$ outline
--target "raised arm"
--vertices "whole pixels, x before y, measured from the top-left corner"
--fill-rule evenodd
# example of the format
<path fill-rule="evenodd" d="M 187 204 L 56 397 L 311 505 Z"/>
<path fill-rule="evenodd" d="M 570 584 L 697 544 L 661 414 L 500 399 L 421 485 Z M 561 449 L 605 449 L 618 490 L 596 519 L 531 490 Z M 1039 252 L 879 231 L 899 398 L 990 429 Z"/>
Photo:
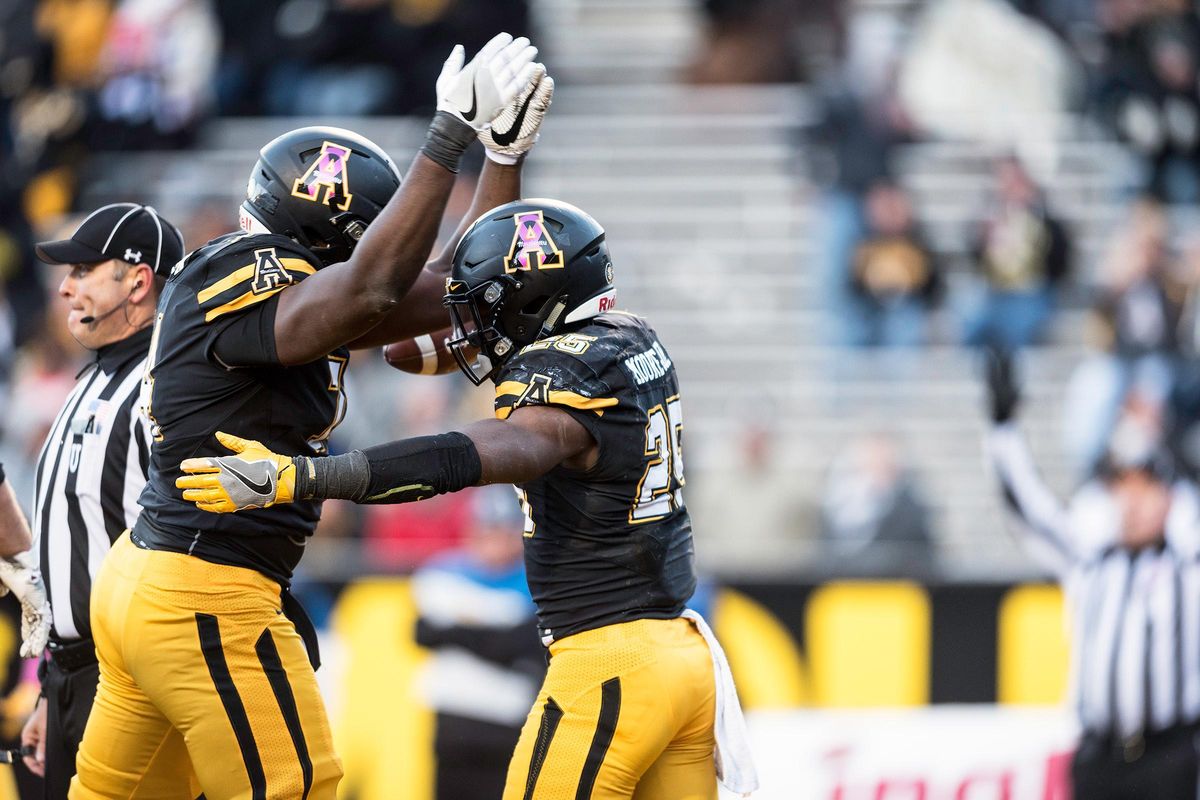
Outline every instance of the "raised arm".
<path fill-rule="evenodd" d="M 425 266 L 408 292 L 387 314 L 378 325 L 349 344 L 351 350 L 380 346 L 445 328 L 448 314 L 441 303 L 454 252 L 463 235 L 475 220 L 489 210 L 521 197 L 521 171 L 525 157 L 537 139 L 543 119 L 552 101 L 554 82 L 538 63 L 531 81 L 489 127 L 478 133 L 487 157 L 470 207 L 440 254 Z"/>
<path fill-rule="evenodd" d="M 561 465 L 583 470 L 595 463 L 599 450 L 590 432 L 564 410 L 546 406 L 532 406 L 515 409 L 506 420 L 486 419 L 467 425 L 463 431 L 401 440 L 333 457 L 315 458 L 281 456 L 258 443 L 218 432 L 217 437 L 235 455 L 184 460 L 176 486 L 184 491 L 183 497 L 203 510 L 224 513 L 314 498 L 339 498 L 361 503 L 393 503 L 412 502 L 475 485 L 527 482 Z"/>
<path fill-rule="evenodd" d="M 520 197 L 521 185 L 521 164 L 501 165 L 489 160 L 484 167 L 470 208 L 455 233 L 441 253 L 421 270 L 408 292 L 391 308 L 377 325 L 348 344 L 351 349 L 375 347 L 444 328 L 448 322 L 447 312 L 442 303 L 454 249 L 471 222 L 487 210 Z"/>
<path fill-rule="evenodd" d="M 280 295 L 274 325 L 278 361 L 285 365 L 309 363 L 377 326 L 414 283 L 432 248 L 462 152 L 485 126 L 508 106 L 533 77 L 536 51 L 523 37 L 514 41 L 505 33 L 493 38 L 465 67 L 462 47 L 456 46 L 437 81 L 438 110 L 430 126 L 425 143 L 414 160 L 401 187 L 368 228 L 349 260 L 325 268 Z"/>
<path fill-rule="evenodd" d="M 1005 502 L 1022 536 L 1040 543 L 1053 553 L 1055 569 L 1060 569 L 1072 560 L 1073 552 L 1068 533 L 1068 516 L 1065 507 L 1046 485 L 1035 465 L 1026 440 L 1015 424 L 1015 412 L 1020 400 L 1020 393 L 1013 375 L 1011 355 L 1000 351 L 988 350 L 986 364 L 991 416 L 993 425 L 985 437 L 985 451 L 1000 482 Z"/>

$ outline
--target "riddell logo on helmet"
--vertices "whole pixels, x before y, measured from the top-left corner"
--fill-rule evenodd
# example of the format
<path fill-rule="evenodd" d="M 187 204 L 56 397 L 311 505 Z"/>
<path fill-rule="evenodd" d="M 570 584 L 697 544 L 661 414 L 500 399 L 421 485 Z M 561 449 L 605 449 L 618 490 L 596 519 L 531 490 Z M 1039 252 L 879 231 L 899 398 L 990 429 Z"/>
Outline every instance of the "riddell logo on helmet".
<path fill-rule="evenodd" d="M 326 140 L 322 145 L 321 153 L 301 178 L 297 179 L 291 192 L 293 196 L 335 207 L 343 212 L 349 209 L 352 196 L 350 192 L 348 170 L 348 159 L 351 152 L 351 148 Z"/>
<path fill-rule="evenodd" d="M 615 307 L 615 296 L 603 296 L 599 298 L 598 307 L 598 313 L 604 313 L 611 310 Z"/>
<path fill-rule="evenodd" d="M 542 210 L 514 213 L 515 233 L 509 252 L 503 261 L 506 274 L 529 270 L 562 268 L 564 264 L 562 252 L 556 245 L 545 226 Z"/>

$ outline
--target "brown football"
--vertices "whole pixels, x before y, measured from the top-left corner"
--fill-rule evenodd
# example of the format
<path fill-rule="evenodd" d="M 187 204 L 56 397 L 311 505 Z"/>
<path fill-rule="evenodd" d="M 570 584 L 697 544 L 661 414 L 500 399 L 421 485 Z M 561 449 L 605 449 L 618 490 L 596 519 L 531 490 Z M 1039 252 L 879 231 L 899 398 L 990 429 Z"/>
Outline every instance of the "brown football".
<path fill-rule="evenodd" d="M 444 374 L 454 371 L 457 367 L 454 357 L 445 343 L 452 330 L 448 327 L 436 332 L 389 344 L 384 349 L 384 355 L 388 364 L 401 371 L 413 374 Z"/>

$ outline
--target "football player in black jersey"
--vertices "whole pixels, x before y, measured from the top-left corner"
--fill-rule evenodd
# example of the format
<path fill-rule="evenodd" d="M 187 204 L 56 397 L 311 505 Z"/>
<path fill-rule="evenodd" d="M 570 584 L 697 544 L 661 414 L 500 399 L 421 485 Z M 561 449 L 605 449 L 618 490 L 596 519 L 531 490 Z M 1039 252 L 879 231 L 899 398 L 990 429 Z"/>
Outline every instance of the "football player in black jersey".
<path fill-rule="evenodd" d="M 527 40 L 500 34 L 468 64 L 456 46 L 437 81 L 438 107 L 426 141 L 403 180 L 389 157 L 367 139 L 337 128 L 305 128 L 285 134 L 264 147 L 249 179 L 240 232 L 217 238 L 186 257 L 172 272 L 160 299 L 141 400 L 154 432 L 149 483 L 140 498 L 144 510 L 132 531 L 117 541 L 93 588 L 93 625 L 101 671 L 100 690 L 83 739 L 71 798 L 128 798 L 144 796 L 149 785 L 193 766 L 207 798 L 334 798 L 341 773 L 314 674 L 316 651 L 312 627 L 285 589 L 320 513 L 312 499 L 224 519 L 199 512 L 174 486 L 181 459 L 224 452 L 213 435 L 220 428 L 259 436 L 278 452 L 311 455 L 323 453 L 326 438 L 345 412 L 343 377 L 350 347 L 441 328 L 445 317 L 426 311 L 441 295 L 452 247 L 421 272 L 432 248 L 459 161 L 469 142 L 482 138 L 489 156 L 473 201 L 479 211 L 519 195 L 519 158 L 532 142 L 553 88 Z M 186 755 L 161 747 L 172 732 L 183 733 Z"/>
<path fill-rule="evenodd" d="M 451 346 L 462 370 L 477 384 L 490 377 L 496 387 L 495 418 L 474 423 L 457 432 L 410 439 L 327 458 L 281 456 L 259 442 L 218 435 L 238 455 L 189 459 L 177 484 L 199 508 L 216 512 L 273 507 L 280 502 L 337 497 L 364 503 L 408 502 L 478 484 L 515 483 L 525 515 L 525 564 L 543 641 L 552 655 L 546 679 L 511 761 L 504 798 L 713 798 L 717 797 L 715 709 L 741 724 L 732 683 L 713 679 L 725 661 L 704 622 L 684 609 L 695 587 L 691 526 L 681 493 L 684 485 L 680 391 L 673 363 L 654 331 L 639 317 L 614 310 L 613 270 L 602 227 L 574 206 L 551 200 L 524 200 L 497 207 L 476 220 L 457 248 L 445 297 L 455 334 Z M 737 742 L 725 742 L 724 780 L 739 792 L 755 787 L 753 772 Z"/>

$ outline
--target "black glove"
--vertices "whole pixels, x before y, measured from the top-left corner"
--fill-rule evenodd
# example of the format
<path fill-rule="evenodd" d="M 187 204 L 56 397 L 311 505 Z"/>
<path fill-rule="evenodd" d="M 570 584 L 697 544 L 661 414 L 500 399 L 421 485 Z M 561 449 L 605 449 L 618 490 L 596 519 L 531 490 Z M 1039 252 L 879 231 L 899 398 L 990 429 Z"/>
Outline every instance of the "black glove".
<path fill-rule="evenodd" d="M 991 419 L 998 424 L 1008 422 L 1014 415 L 1021 398 L 1020 389 L 1016 381 L 1013 368 L 1013 358 L 1010 351 L 989 345 L 984 351 L 985 363 L 984 367 L 988 388 Z"/>

